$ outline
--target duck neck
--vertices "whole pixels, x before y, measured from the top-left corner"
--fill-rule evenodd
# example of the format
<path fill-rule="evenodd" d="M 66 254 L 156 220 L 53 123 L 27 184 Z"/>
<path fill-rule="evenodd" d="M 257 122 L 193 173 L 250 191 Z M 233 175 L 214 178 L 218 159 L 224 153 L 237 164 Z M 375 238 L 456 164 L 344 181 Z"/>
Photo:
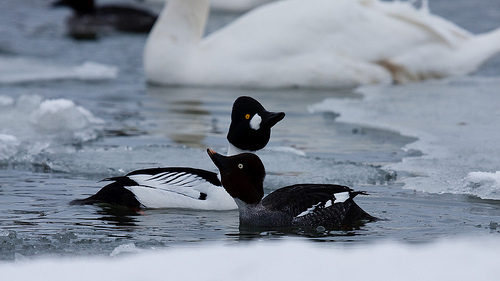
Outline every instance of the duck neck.
<path fill-rule="evenodd" d="M 255 153 L 252 151 L 244 150 L 240 149 L 233 145 L 234 144 L 229 143 L 227 154 L 227 156 L 231 156 L 243 153 Z"/>

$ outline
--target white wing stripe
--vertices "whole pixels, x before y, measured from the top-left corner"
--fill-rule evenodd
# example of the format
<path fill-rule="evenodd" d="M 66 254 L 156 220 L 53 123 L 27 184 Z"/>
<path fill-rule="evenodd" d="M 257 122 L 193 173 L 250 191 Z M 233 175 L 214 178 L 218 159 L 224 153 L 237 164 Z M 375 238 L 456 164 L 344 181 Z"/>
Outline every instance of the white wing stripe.
<path fill-rule="evenodd" d="M 349 199 L 350 197 L 350 193 L 348 192 L 338 192 L 340 193 L 335 193 L 334 196 L 335 198 L 334 203 L 342 203 Z"/>
<path fill-rule="evenodd" d="M 156 188 L 164 190 L 170 190 L 176 192 L 171 189 L 184 187 L 185 188 L 193 188 L 197 190 L 202 186 L 207 185 L 207 184 L 211 186 L 213 185 L 203 178 L 197 175 L 184 172 L 165 172 L 153 175 L 145 174 L 135 174 L 128 177 L 133 180 L 140 186 L 151 188 Z"/>
<path fill-rule="evenodd" d="M 350 193 L 348 192 L 340 192 L 338 193 L 334 193 L 334 195 L 335 199 L 327 201 L 323 204 L 323 202 L 320 202 L 314 205 L 302 212 L 298 215 L 295 217 L 301 217 L 309 214 L 314 212 L 317 208 L 322 208 L 320 207 L 327 208 L 333 205 L 334 204 L 343 203 L 350 198 Z M 323 206 L 320 205 L 324 204 L 323 205 Z"/>
<path fill-rule="evenodd" d="M 166 173 L 161 173 L 148 178 L 142 179 L 146 182 L 156 182 L 166 184 L 180 185 L 184 185 L 197 181 L 201 180 L 206 181 L 197 175 L 189 174 L 185 172 L 173 173 L 175 172 L 164 172 Z"/>
<path fill-rule="evenodd" d="M 314 205 L 301 213 L 295 217 L 301 217 L 313 212 L 322 202 L 317 203 L 319 204 Z"/>

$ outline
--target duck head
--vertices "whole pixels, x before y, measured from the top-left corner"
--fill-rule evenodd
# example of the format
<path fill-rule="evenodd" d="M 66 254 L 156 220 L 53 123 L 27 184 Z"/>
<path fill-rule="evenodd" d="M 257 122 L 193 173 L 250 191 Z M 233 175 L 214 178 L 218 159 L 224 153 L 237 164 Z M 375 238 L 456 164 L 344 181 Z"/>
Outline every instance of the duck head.
<path fill-rule="evenodd" d="M 207 149 L 207 153 L 220 171 L 221 181 L 224 188 L 233 198 L 237 198 L 248 204 L 256 204 L 260 202 L 264 194 L 263 187 L 263 183 L 265 176 L 265 169 L 263 164 L 257 155 L 250 153 L 244 153 L 232 156 L 224 156 L 210 149 Z"/>
<path fill-rule="evenodd" d="M 265 147 L 270 140 L 271 128 L 285 117 L 285 112 L 271 112 L 266 110 L 258 101 L 251 97 L 245 96 L 241 96 L 234 102 L 231 117 L 231 124 L 228 133 L 227 138 L 230 143 L 241 150 L 252 151 L 256 151 Z"/>
<path fill-rule="evenodd" d="M 94 0 L 59 0 L 51 4 L 53 7 L 57 7 L 64 6 L 69 7 L 74 10 L 74 12 L 78 15 L 93 14 L 95 11 L 95 7 Z"/>

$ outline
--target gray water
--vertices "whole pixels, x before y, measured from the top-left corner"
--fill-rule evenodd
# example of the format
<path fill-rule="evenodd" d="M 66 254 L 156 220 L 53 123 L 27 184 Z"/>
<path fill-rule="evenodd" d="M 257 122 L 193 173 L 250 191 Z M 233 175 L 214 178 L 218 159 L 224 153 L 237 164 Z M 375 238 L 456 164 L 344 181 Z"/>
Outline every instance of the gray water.
<path fill-rule="evenodd" d="M 0 83 L 0 96 L 11 98 L 13 103 L 0 103 L 0 134 L 17 134 L 19 142 L 0 150 L 0 260 L 12 260 L 22 257 L 54 255 L 108 255 L 119 246 L 132 243 L 140 249 L 155 249 L 178 245 L 194 246 L 214 242 L 232 244 L 247 241 L 277 240 L 292 236 L 309 241 L 351 243 L 372 243 L 383 240 L 425 242 L 444 237 L 499 235 L 500 205 L 499 200 L 486 200 L 464 194 L 435 194 L 404 188 L 400 178 L 414 176 L 411 171 L 399 172 L 383 168 L 386 164 L 399 162 L 406 157 L 420 157 L 427 152 L 405 149 L 405 145 L 416 141 L 416 137 L 403 135 L 396 131 L 337 121 L 334 113 L 308 113 L 307 108 L 328 98 L 359 100 L 364 96 L 354 89 L 334 90 L 258 90 L 154 87 L 146 84 L 142 68 L 142 49 L 147 35 L 112 34 L 95 41 L 76 41 L 64 36 L 64 20 L 69 11 L 49 9 L 48 1 L 4 0 L 0 5 L 0 56 L 27 59 L 60 67 L 73 67 L 88 61 L 118 67 L 117 78 L 99 80 L 34 78 L 19 82 Z M 347 184 L 356 189 L 365 190 L 371 195 L 357 198 L 358 204 L 370 214 L 385 219 L 351 231 L 311 232 L 296 231 L 291 233 L 272 231 L 255 233 L 239 231 L 237 211 L 214 212 L 182 210 L 146 210 L 140 213 L 95 206 L 69 206 L 68 202 L 94 193 L 103 186 L 102 178 L 121 175 L 136 169 L 163 166 L 189 166 L 216 171 L 204 150 L 208 147 L 224 152 L 232 102 L 240 95 L 250 95 L 257 99 L 269 110 L 287 112 L 286 118 L 275 126 L 270 144 L 260 155 L 267 168 L 266 192 L 292 183 L 307 182 Z M 85 128 L 69 128 L 67 133 L 52 133 L 22 116 L 31 113 L 20 105 L 61 98 L 72 101 L 103 122 L 86 124 Z M 475 33 L 487 31 L 500 26 L 500 3 L 494 0 L 472 1 L 431 1 L 431 10 Z M 500 56 L 484 65 L 470 80 L 500 76 Z M 218 14 L 211 18 L 210 29 L 215 30 L 238 15 Z"/>

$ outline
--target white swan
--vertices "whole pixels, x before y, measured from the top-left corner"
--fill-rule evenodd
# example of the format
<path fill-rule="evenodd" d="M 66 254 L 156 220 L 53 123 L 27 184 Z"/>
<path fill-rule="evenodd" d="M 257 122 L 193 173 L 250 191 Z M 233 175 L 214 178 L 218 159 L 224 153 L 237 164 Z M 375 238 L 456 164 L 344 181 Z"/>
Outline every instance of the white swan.
<path fill-rule="evenodd" d="M 204 38 L 203 34 L 209 10 L 208 0 L 169 0 L 148 38 L 144 53 L 144 64 L 147 80 L 153 83 L 170 85 L 230 86 L 267 88 L 290 87 L 348 87 L 362 84 L 416 81 L 423 79 L 462 75 L 475 71 L 481 64 L 500 51 L 500 28 L 486 34 L 474 35 L 446 20 L 429 13 L 425 6 L 419 10 L 406 2 L 383 2 L 376 0 L 296 0 L 279 1 L 261 6 L 243 15 L 232 23 Z"/>
<path fill-rule="evenodd" d="M 244 12 L 261 5 L 276 0 L 210 0 L 210 5 L 211 9 L 216 11 L 235 12 Z M 162 5 L 169 0 L 145 0 L 144 2 L 157 5 Z"/>
<path fill-rule="evenodd" d="M 246 11 L 275 0 L 210 0 L 210 5 L 211 9 L 215 10 L 222 11 L 241 12 Z"/>

